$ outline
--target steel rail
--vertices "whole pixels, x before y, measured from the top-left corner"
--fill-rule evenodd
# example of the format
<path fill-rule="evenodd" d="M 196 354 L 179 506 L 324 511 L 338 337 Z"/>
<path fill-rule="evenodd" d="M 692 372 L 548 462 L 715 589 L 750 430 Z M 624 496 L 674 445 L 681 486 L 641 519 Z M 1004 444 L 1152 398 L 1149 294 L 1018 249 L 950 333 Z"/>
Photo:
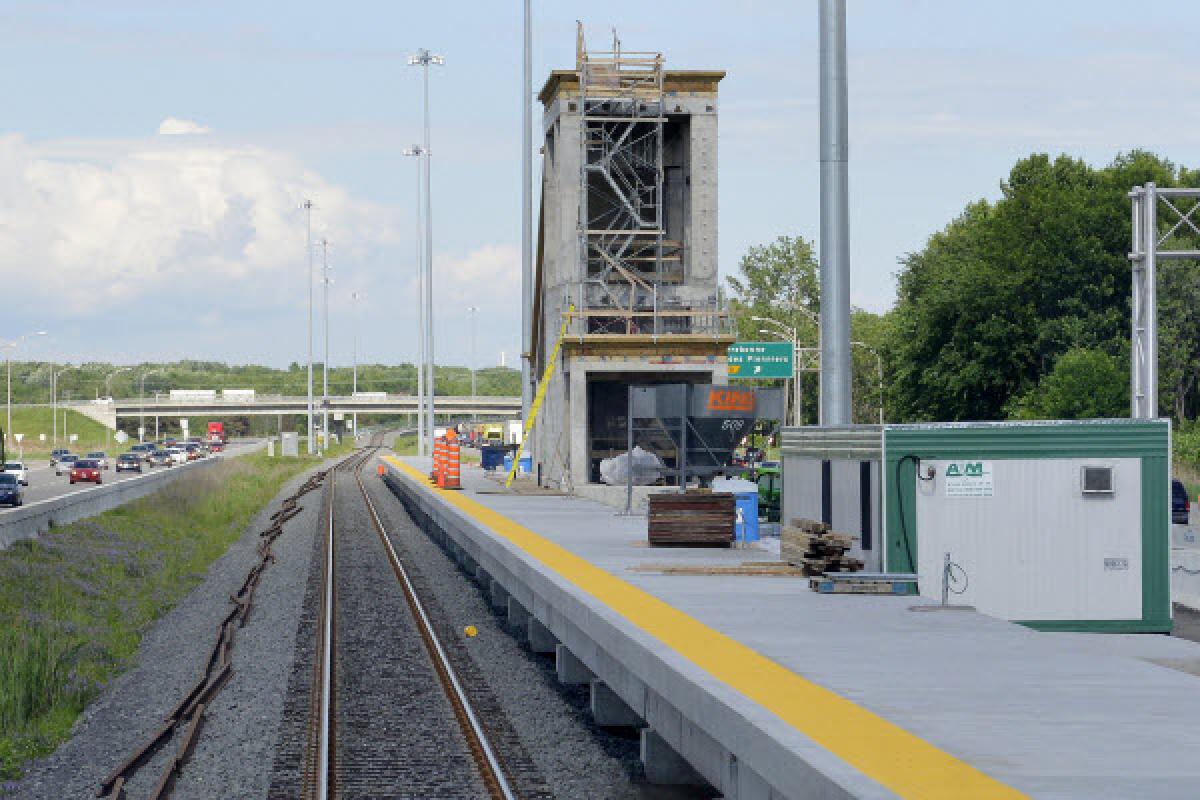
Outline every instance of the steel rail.
<path fill-rule="evenodd" d="M 393 570 L 399 581 L 435 667 L 441 679 L 448 698 L 451 702 L 490 795 L 499 800 L 515 800 L 519 797 L 508 781 L 499 758 L 489 741 L 486 731 L 474 709 L 459 679 L 407 572 L 393 547 L 361 476 L 361 466 L 370 456 L 354 467 L 354 475 L 378 535 L 386 551 Z"/>

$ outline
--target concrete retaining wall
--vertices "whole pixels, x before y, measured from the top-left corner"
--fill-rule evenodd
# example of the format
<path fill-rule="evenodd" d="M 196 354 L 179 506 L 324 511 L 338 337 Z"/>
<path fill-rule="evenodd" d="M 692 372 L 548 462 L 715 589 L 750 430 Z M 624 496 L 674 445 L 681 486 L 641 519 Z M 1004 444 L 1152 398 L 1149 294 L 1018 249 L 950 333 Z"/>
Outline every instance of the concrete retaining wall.
<path fill-rule="evenodd" d="M 197 471 L 209 469 L 223 457 L 211 457 L 206 459 L 148 473 L 137 478 L 81 490 L 59 497 L 31 503 L 0 516 L 0 550 L 17 541 L 34 538 L 52 527 L 61 526 L 110 510 L 132 500 L 143 497 L 162 488 L 169 482 Z"/>

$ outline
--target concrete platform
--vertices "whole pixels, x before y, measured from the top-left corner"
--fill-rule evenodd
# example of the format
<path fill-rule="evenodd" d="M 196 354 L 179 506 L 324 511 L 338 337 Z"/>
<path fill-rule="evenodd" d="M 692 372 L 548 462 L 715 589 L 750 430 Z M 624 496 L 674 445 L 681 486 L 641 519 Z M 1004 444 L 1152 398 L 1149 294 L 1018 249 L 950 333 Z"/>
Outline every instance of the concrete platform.
<path fill-rule="evenodd" d="M 819 595 L 795 578 L 666 576 L 632 569 L 667 562 L 727 564 L 770 558 L 766 553 L 742 550 L 650 549 L 645 545 L 645 518 L 616 516 L 610 507 L 575 498 L 474 493 L 496 487 L 474 470 L 464 471 L 462 492 L 430 489 L 419 460 L 387 458 L 393 477 L 415 510 L 435 523 L 455 551 L 479 566 L 702 776 L 728 798 L 1000 798 L 1195 798 L 1200 792 L 1200 645 L 1166 636 L 1042 633 L 970 612 L 912 613 L 908 597 Z"/>

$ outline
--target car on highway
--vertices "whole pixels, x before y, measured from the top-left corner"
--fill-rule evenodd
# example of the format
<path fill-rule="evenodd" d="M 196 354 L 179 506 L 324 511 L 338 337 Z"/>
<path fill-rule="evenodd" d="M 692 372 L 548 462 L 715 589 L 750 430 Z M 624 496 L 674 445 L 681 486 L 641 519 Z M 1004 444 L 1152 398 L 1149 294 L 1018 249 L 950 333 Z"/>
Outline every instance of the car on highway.
<path fill-rule="evenodd" d="M 129 452 L 120 455 L 117 459 L 115 469 L 117 473 L 128 471 L 141 473 L 143 471 L 142 464 L 142 457 L 137 453 Z"/>
<path fill-rule="evenodd" d="M 65 448 L 53 449 L 50 458 L 50 466 L 55 466 L 61 456 L 69 454 L 70 450 Z"/>
<path fill-rule="evenodd" d="M 166 449 L 156 449 L 151 454 L 148 460 L 151 466 L 155 466 L 172 467 L 175 463 L 171 454 Z"/>
<path fill-rule="evenodd" d="M 72 485 L 78 482 L 93 482 L 97 484 L 102 484 L 102 471 L 99 462 L 93 459 L 78 459 L 74 463 L 70 471 L 69 481 Z"/>
<path fill-rule="evenodd" d="M 1172 479 L 1172 500 L 1171 504 L 1172 516 L 1172 522 L 1176 524 L 1188 524 L 1190 520 L 1190 501 L 1183 483 L 1177 479 Z"/>
<path fill-rule="evenodd" d="M 203 453 L 198 444 L 188 444 L 184 446 L 188 462 L 194 461 L 203 457 Z"/>
<path fill-rule="evenodd" d="M 20 484 L 24 486 L 29 486 L 28 469 L 24 462 L 8 462 L 3 465 L 3 469 L 0 472 L 16 475 Z"/>
<path fill-rule="evenodd" d="M 171 456 L 175 464 L 186 464 L 188 460 L 186 451 L 181 447 L 173 446 L 167 448 L 167 451 Z"/>
<path fill-rule="evenodd" d="M 67 452 L 58 456 L 54 463 L 55 472 L 56 476 L 60 476 L 68 474 L 79 457 L 71 453 Z"/>
<path fill-rule="evenodd" d="M 23 505 L 24 499 L 24 494 L 20 483 L 15 476 L 8 473 L 0 473 L 0 504 L 6 504 L 16 507 Z"/>
<path fill-rule="evenodd" d="M 107 455 L 101 451 L 94 451 L 86 454 L 86 458 L 90 460 L 94 460 L 98 462 L 102 470 L 108 470 L 110 467 Z"/>

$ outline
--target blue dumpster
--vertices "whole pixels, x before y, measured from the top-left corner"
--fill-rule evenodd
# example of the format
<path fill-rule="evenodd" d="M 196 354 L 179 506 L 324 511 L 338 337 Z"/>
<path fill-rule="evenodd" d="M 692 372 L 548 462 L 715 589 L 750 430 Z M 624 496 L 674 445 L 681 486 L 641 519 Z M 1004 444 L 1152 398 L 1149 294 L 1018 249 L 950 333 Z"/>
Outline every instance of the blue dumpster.
<path fill-rule="evenodd" d="M 490 471 L 502 466 L 504 462 L 505 455 L 508 451 L 503 446 L 485 445 L 481 449 L 481 465 L 484 470 Z"/>
<path fill-rule="evenodd" d="M 752 492 L 735 492 L 735 540 L 742 542 L 754 542 L 759 540 L 758 502 L 759 498 L 757 491 Z"/>

